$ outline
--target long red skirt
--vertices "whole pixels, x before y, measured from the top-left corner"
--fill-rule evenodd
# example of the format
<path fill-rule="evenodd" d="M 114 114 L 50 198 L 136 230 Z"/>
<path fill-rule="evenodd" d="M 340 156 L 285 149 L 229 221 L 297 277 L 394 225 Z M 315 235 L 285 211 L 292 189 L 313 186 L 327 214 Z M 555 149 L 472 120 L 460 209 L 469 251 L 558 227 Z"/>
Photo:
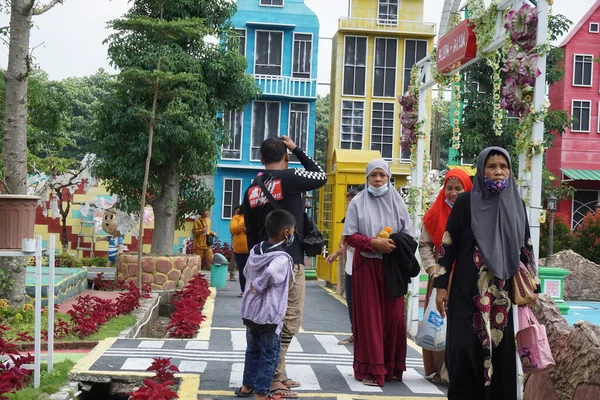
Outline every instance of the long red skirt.
<path fill-rule="evenodd" d="M 378 385 L 383 386 L 385 380 L 396 378 L 401 381 L 403 373 L 406 369 L 406 358 L 407 346 L 404 297 L 392 297 L 383 276 L 383 265 L 381 259 L 371 259 L 362 257 L 357 250 L 354 260 L 352 279 L 352 309 L 354 344 L 354 371 L 356 380 L 372 379 L 376 381 Z"/>

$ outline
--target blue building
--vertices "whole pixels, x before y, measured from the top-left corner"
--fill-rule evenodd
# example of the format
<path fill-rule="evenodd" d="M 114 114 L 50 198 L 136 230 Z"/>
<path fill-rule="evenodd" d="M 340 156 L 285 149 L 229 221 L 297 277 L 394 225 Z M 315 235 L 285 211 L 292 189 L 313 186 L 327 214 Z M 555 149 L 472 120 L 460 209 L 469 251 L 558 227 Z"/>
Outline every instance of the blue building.
<path fill-rule="evenodd" d="M 213 184 L 215 203 L 212 210 L 213 229 L 223 242 L 230 242 L 229 224 L 235 206 L 242 203 L 243 194 L 259 170 L 263 169 L 260 159 L 260 146 L 263 140 L 270 137 L 288 136 L 310 155 L 314 154 L 314 147 L 317 83 L 317 65 L 319 26 L 317 15 L 304 4 L 304 0 L 237 0 L 238 9 L 232 21 L 241 38 L 240 50 L 248 60 L 247 73 L 253 74 L 262 91 L 262 97 L 250 101 L 242 112 L 226 112 L 224 117 L 230 128 L 230 142 L 224 147 Z M 290 167 L 302 167 L 290 154 Z"/>

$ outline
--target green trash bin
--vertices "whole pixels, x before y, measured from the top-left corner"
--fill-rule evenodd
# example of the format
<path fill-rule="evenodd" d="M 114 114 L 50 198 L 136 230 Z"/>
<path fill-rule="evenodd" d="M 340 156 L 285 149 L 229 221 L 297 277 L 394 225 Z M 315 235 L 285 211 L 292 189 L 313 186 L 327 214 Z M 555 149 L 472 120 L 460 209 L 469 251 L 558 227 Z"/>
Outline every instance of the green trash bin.
<path fill-rule="evenodd" d="M 229 263 L 225 257 L 220 254 L 215 254 L 213 261 L 211 265 L 211 286 L 216 288 L 221 289 L 226 287 L 227 277 L 228 275 Z"/>

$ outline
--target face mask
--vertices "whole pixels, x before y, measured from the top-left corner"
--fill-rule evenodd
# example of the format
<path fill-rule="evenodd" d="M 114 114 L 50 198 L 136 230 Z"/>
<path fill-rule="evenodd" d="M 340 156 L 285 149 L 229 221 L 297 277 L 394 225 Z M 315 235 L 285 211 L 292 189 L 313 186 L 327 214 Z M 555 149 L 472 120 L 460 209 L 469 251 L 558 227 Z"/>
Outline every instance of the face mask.
<path fill-rule="evenodd" d="M 484 176 L 484 184 L 485 186 L 490 192 L 495 193 L 499 193 L 503 191 L 507 187 L 508 183 L 508 179 L 505 179 L 501 181 L 495 181 L 488 178 Z"/>
<path fill-rule="evenodd" d="M 447 199 L 445 199 L 446 204 L 451 208 L 453 208 L 453 203 L 452 203 Z"/>
<path fill-rule="evenodd" d="M 289 237 L 284 240 L 284 247 L 289 247 L 293 244 L 295 237 L 294 235 L 290 235 Z"/>
<path fill-rule="evenodd" d="M 377 197 L 380 196 L 381 196 L 388 192 L 389 188 L 389 186 L 387 184 L 377 188 L 369 184 L 367 188 L 368 192 Z"/>

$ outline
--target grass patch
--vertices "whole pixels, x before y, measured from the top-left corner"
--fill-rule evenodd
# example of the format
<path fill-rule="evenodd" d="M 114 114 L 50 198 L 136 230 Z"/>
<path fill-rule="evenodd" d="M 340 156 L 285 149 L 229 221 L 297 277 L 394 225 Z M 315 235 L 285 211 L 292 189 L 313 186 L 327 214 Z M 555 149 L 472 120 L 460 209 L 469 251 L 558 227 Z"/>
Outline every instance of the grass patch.
<path fill-rule="evenodd" d="M 105 324 L 101 326 L 97 333 L 83 339 L 87 341 L 102 340 L 111 337 L 119 336 L 117 335 L 125 329 L 135 324 L 137 318 L 133 315 L 124 315 L 120 316 L 114 317 Z M 34 336 L 34 325 L 33 321 L 29 321 L 18 323 L 13 325 L 10 330 L 5 333 L 9 340 L 16 340 L 16 332 L 28 332 L 30 336 Z M 67 336 L 56 340 L 60 341 L 75 342 L 80 341 L 79 337 L 74 335 L 69 335 Z M 55 313 L 55 321 L 59 318 L 70 323 L 70 319 L 69 315 L 60 313 Z M 42 329 L 47 329 L 47 318 L 42 318 Z"/>
<path fill-rule="evenodd" d="M 46 364 L 42 364 L 40 382 L 40 387 L 36 389 L 32 388 L 33 382 L 33 374 L 30 379 L 30 385 L 15 393 L 11 394 L 7 394 L 8 400 L 38 400 L 48 398 L 47 395 L 55 393 L 68 382 L 68 374 L 75 364 L 72 360 L 64 360 L 64 361 L 54 364 L 54 369 L 49 375 L 46 371 Z"/>

